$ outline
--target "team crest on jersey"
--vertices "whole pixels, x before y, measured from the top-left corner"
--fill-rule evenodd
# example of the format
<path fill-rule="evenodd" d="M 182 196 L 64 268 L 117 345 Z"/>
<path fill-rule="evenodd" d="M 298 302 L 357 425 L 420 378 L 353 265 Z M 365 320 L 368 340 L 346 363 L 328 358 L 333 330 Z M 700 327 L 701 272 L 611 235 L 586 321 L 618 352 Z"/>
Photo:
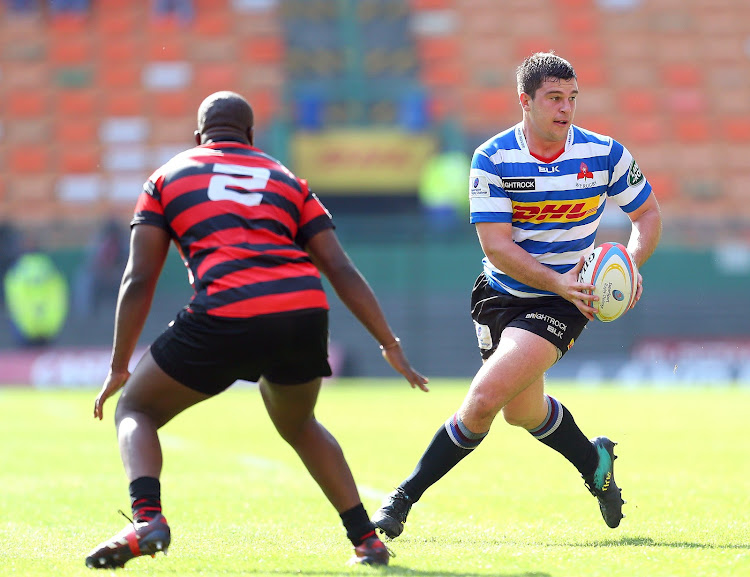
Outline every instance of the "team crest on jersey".
<path fill-rule="evenodd" d="M 475 198 L 490 197 L 490 192 L 487 177 L 480 175 L 470 176 L 469 187 L 469 194 L 470 198 Z"/>
<path fill-rule="evenodd" d="M 589 179 L 593 179 L 594 177 L 593 173 L 589 169 L 587 165 L 583 162 L 582 162 L 577 176 L 577 180 L 583 180 L 585 181 Z"/>
<path fill-rule="evenodd" d="M 593 173 L 583 161 L 580 166 L 579 171 L 577 175 L 576 188 L 591 188 L 597 185 Z"/>
<path fill-rule="evenodd" d="M 627 181 L 629 186 L 635 186 L 639 184 L 645 178 L 634 158 L 630 165 L 628 173 Z"/>

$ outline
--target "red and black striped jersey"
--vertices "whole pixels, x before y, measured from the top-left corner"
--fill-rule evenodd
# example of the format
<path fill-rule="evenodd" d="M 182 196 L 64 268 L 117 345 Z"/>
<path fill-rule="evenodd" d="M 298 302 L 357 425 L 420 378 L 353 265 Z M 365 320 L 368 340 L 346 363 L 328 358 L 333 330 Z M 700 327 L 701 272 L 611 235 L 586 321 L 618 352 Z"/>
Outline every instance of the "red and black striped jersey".
<path fill-rule="evenodd" d="M 313 235 L 334 226 L 330 215 L 316 196 L 309 191 L 306 181 L 298 178 L 279 162 L 255 147 L 236 142 L 220 142 L 198 146 L 177 155 L 157 170 L 149 177 L 137 202 L 131 225 L 145 224 L 159 226 L 170 233 L 189 272 L 189 278 L 195 292 L 188 307 L 190 311 L 225 317 L 242 318 L 300 310 L 329 308 L 319 272 L 303 248 Z"/>

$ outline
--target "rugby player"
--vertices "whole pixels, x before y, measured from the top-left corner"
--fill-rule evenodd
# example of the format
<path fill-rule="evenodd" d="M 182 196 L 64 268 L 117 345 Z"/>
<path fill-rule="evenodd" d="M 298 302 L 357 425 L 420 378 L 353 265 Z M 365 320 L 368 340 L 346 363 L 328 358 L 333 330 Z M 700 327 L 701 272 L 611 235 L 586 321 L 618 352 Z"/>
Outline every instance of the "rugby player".
<path fill-rule="evenodd" d="M 607 526 L 617 528 L 623 516 L 621 491 L 614 481 L 614 444 L 607 436 L 589 440 L 578 427 L 569 409 L 545 392 L 545 372 L 566 354 L 596 311 L 596 298 L 586 292 L 594 287 L 577 281 L 587 253 L 594 248 L 596 234 L 607 199 L 622 209 L 633 223 L 627 248 L 638 267 L 644 264 L 656 248 L 661 234 L 661 214 L 651 187 L 628 150 L 614 139 L 573 125 L 579 88 L 573 65 L 554 53 L 535 53 L 517 68 L 517 84 L 522 122 L 482 143 L 473 154 L 469 186 L 471 214 L 484 255 L 482 272 L 476 280 L 471 296 L 472 314 L 483 364 L 474 378 L 461 406 L 438 430 L 411 474 L 388 496 L 372 520 L 387 537 L 394 538 L 402 533 L 410 508 L 434 484 L 481 443 L 499 412 L 509 424 L 526 429 L 533 437 L 563 455 L 580 473 L 587 488 L 596 499 Z M 642 295 L 642 278 L 639 273 L 635 304 Z"/>
<path fill-rule="evenodd" d="M 119 447 L 129 485 L 133 519 L 122 531 L 94 548 L 85 560 L 88 567 L 100 569 L 119 567 L 134 557 L 168 550 L 172 534 L 162 511 L 160 479 L 163 458 L 157 430 L 185 409 L 222 392 L 239 379 L 258 382 L 264 405 L 279 434 L 292 446 L 339 515 L 355 551 L 351 563 L 387 565 L 389 556 L 362 504 L 355 482 L 338 442 L 315 417 L 314 411 L 322 379 L 332 374 L 328 361 L 328 301 L 320 278 L 323 272 L 342 301 L 380 344 L 383 358 L 415 388 L 427 391 L 427 379 L 411 367 L 371 288 L 341 247 L 334 232 L 332 218 L 304 180 L 253 145 L 253 111 L 242 95 L 224 91 L 207 96 L 198 109 L 195 147 L 175 156 L 150 176 L 138 200 L 131 226 L 130 252 L 119 291 L 110 370 L 94 403 L 94 417 L 102 420 L 105 401 L 122 387 L 115 414 Z M 158 279 L 172 241 L 185 262 L 195 294 L 129 374 L 128 367 L 152 302 Z"/>

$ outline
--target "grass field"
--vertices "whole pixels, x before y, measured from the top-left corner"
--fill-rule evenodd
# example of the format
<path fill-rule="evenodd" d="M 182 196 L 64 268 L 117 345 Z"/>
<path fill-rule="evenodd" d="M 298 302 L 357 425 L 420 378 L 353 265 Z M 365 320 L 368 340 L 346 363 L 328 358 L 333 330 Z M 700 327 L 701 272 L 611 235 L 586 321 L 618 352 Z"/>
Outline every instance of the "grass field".
<path fill-rule="evenodd" d="M 619 443 L 616 476 L 627 503 L 621 528 L 608 530 L 576 471 L 560 456 L 500 419 L 481 447 L 434 486 L 412 510 L 404 535 L 389 545 L 397 555 L 388 568 L 345 567 L 351 551 L 338 518 L 292 452 L 275 434 L 256 390 L 240 387 L 183 414 L 161 431 L 166 462 L 162 480 L 164 510 L 174 533 L 168 557 L 134 559 L 119 574 L 165 575 L 310 576 L 365 575 L 547 577 L 693 577 L 750 575 L 750 451 L 748 447 L 750 388 L 584 388 L 551 382 L 549 390 L 571 410 L 586 435 L 606 434 Z M 0 575 L 68 577 L 91 574 L 83 560 L 91 548 L 126 524 L 116 510 L 129 511 L 129 502 L 111 419 L 115 402 L 108 404 L 105 423 L 91 418 L 94 391 L 42 391 L 0 388 Z M 435 379 L 430 394 L 422 394 L 397 381 L 340 381 L 328 384 L 322 393 L 317 416 L 340 441 L 354 471 L 367 509 L 373 513 L 382 499 L 411 470 L 436 429 L 459 405 L 467 383 Z"/>

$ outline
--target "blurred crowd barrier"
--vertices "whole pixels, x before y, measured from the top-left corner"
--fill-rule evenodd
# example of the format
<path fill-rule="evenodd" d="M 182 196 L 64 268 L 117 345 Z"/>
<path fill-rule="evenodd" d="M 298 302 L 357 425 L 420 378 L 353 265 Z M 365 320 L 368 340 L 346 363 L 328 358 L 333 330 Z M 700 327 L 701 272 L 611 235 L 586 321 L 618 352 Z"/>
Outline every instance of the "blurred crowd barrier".
<path fill-rule="evenodd" d="M 591 322 L 564 360 L 550 374 L 562 378 L 580 378 L 584 382 L 598 382 L 616 378 L 634 381 L 651 380 L 662 383 L 750 380 L 747 294 L 750 290 L 750 250 L 745 244 L 720 244 L 701 247 L 664 244 L 641 270 L 644 277 L 645 294 L 637 307 L 613 323 Z M 481 252 L 473 227 L 466 220 L 447 225 L 442 220 L 437 228 L 427 213 L 415 212 L 407 214 L 340 215 L 335 217 L 337 231 L 346 250 L 372 285 L 414 364 L 429 375 L 470 377 L 481 364 L 469 308 L 470 289 L 481 271 Z M 111 340 L 116 288 L 102 292 L 96 310 L 71 313 L 54 344 L 72 350 L 70 360 L 57 354 L 53 364 L 47 355 L 37 373 L 45 375 L 45 382 L 54 382 L 54 370 L 89 365 L 80 361 L 80 349 L 102 348 L 97 355 L 106 361 Z M 376 343 L 328 288 L 331 311 L 331 339 L 337 375 L 394 376 L 382 359 Z M 185 268 L 173 248 L 158 286 L 154 306 L 141 338 L 145 346 L 157 336 L 192 295 Z M 86 253 L 81 247 L 50 251 L 57 266 L 73 287 Z M 603 228 L 597 241 L 624 240 L 626 228 Z M 19 350 L 9 331 L 0 332 L 0 350 Z M 68 371 L 60 378 L 68 382 L 74 373 Z M 8 321 L 0 312 L 0 323 Z"/>

